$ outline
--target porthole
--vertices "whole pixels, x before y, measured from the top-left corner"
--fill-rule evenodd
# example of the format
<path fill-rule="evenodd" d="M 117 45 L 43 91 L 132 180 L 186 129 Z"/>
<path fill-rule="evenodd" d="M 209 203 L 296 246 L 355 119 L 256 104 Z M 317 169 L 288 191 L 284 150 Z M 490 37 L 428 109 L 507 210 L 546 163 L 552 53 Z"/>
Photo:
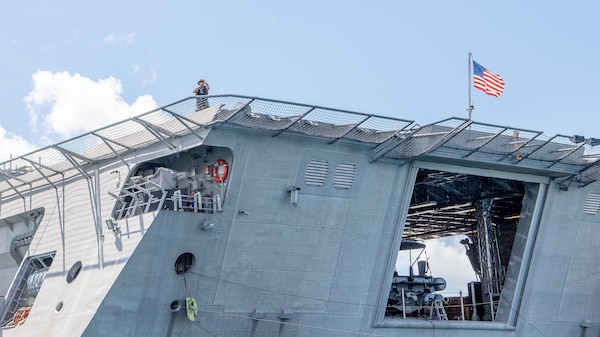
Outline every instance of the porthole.
<path fill-rule="evenodd" d="M 175 300 L 171 302 L 170 309 L 171 312 L 177 312 L 181 309 L 181 305 L 180 301 L 176 300 Z"/>
<path fill-rule="evenodd" d="M 66 281 L 69 283 L 71 283 L 78 275 L 82 267 L 82 265 L 81 261 L 77 261 L 77 262 L 73 264 L 73 265 L 69 270 L 66 277 Z"/>
<path fill-rule="evenodd" d="M 59 302 L 58 302 L 55 308 L 56 312 L 59 312 L 63 307 L 63 302 L 61 301 Z"/>
<path fill-rule="evenodd" d="M 175 272 L 178 274 L 183 274 L 187 272 L 193 265 L 195 260 L 195 256 L 191 253 L 190 252 L 186 252 L 186 253 L 181 254 L 177 259 L 175 263 Z"/>

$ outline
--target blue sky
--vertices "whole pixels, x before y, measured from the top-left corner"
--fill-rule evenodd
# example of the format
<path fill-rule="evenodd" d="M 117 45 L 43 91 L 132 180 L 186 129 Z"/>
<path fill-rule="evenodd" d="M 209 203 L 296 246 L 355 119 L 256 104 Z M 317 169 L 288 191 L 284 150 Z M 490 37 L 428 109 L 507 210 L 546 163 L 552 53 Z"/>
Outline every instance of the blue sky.
<path fill-rule="evenodd" d="M 0 159 L 20 150 L 46 146 L 188 96 L 199 78 L 206 78 L 211 86 L 211 94 L 237 94 L 263 97 L 415 120 L 422 125 L 453 117 L 468 117 L 468 52 L 480 64 L 505 78 L 506 88 L 501 97 L 495 98 L 473 88 L 474 121 L 541 131 L 549 135 L 560 134 L 600 137 L 597 125 L 600 103 L 598 98 L 600 71 L 596 65 L 599 59 L 600 2 L 596 0 L 576 4 L 556 1 L 541 2 L 419 1 L 228 1 L 65 1 L 49 2 L 35 1 L 1 3 L 0 40 L 0 95 L 3 111 L 0 118 Z"/>
<path fill-rule="evenodd" d="M 0 161 L 61 141 L 189 96 L 199 78 L 208 79 L 212 94 L 235 94 L 255 96 L 414 120 L 422 125 L 453 117 L 468 117 L 468 52 L 480 64 L 504 78 L 506 89 L 498 99 L 472 89 L 475 121 L 559 134 L 600 138 L 599 61 L 600 1 L 514 1 L 494 2 L 472 1 L 355 1 L 351 0 L 251 1 L 45 1 L 2 1 L 0 25 Z"/>

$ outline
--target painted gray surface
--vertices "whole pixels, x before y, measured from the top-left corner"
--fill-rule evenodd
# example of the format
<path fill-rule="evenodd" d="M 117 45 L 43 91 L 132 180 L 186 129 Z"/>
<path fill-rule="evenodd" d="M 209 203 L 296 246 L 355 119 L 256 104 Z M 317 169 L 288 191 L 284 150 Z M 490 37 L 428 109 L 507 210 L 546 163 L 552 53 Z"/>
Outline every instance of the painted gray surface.
<path fill-rule="evenodd" d="M 310 143 L 303 139 L 279 137 L 275 146 L 273 137 L 247 133 L 232 133 L 222 128 L 211 132 L 205 143 L 231 148 L 233 157 L 223 212 L 212 214 L 161 211 L 146 231 L 112 284 L 97 284 L 108 289 L 100 303 L 91 303 L 88 309 L 92 314 L 88 326 L 82 328 L 84 336 L 458 336 L 582 336 L 598 336 L 600 320 L 600 262 L 600 223 L 581 214 L 582 199 L 590 191 L 600 192 L 600 184 L 595 183 L 583 188 L 573 187 L 564 192 L 553 183 L 549 184 L 526 278 L 519 281 L 524 287 L 515 327 L 500 323 L 480 322 L 421 322 L 382 319 L 379 314 L 389 278 L 402 229 L 402 213 L 410 194 L 411 166 L 369 161 L 368 150 L 341 144 Z M 326 186 L 321 190 L 303 185 L 304 163 L 314 157 L 336 161 L 347 159 L 357 164 L 359 178 L 352 190 L 342 194 Z M 187 296 L 196 297 L 200 310 L 195 322 L 188 321 L 183 311 L 172 313 L 169 306 L 173 300 L 182 300 Z M 40 306 L 52 303 L 52 307 L 38 308 L 31 323 L 63 319 L 70 324 L 78 324 L 52 311 L 56 301 L 40 301 Z M 197 259 L 193 267 L 184 277 L 174 274 L 174 261 L 182 252 L 192 252 Z M 85 288 L 75 292 L 68 291 L 64 282 L 51 282 L 55 292 L 61 293 L 66 302 L 69 296 L 85 296 Z M 297 208 L 291 205 L 286 190 L 291 185 L 301 187 Z M 2 331 L 5 336 L 18 336 L 22 330 L 18 327 Z M 214 229 L 201 230 L 203 221 L 215 223 Z M 523 232 L 515 244 L 525 247 L 527 240 Z M 81 228 L 82 235 L 93 233 L 93 226 Z M 279 319 L 282 312 L 289 315 L 287 319 Z"/>

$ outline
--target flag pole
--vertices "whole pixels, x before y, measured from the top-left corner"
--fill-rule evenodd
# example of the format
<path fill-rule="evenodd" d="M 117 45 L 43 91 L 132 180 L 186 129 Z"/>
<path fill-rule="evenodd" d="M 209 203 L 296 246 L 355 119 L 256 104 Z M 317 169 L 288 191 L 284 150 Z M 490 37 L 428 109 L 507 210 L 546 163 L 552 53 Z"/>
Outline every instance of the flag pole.
<path fill-rule="evenodd" d="M 472 54 L 470 51 L 468 54 L 468 108 L 467 108 L 469 120 L 471 120 L 472 110 L 473 112 L 474 108 L 471 95 L 472 79 L 473 78 L 472 73 L 472 63 L 473 65 L 472 58 Z"/>

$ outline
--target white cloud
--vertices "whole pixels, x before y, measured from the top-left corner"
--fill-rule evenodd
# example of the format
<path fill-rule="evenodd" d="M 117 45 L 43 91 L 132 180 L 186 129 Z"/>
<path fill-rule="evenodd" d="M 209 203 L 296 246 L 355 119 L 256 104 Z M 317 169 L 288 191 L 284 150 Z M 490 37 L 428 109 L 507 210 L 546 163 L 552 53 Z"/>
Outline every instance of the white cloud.
<path fill-rule="evenodd" d="M 110 77 L 96 81 L 78 74 L 72 75 L 65 71 L 54 73 L 50 71 L 38 71 L 33 76 L 34 89 L 24 98 L 30 117 L 30 122 L 33 128 L 49 135 L 58 134 L 64 139 L 86 132 L 94 130 L 107 125 L 157 108 L 157 104 L 150 95 L 139 96 L 133 104 L 128 104 L 122 97 L 122 86 L 120 80 Z"/>
<path fill-rule="evenodd" d="M 104 42 L 111 44 L 123 43 L 127 45 L 131 45 L 134 41 L 136 36 L 136 33 L 131 33 L 124 35 L 116 35 L 111 33 L 103 38 Z"/>
<path fill-rule="evenodd" d="M 419 261 L 428 259 L 429 263 L 429 271 L 432 276 L 444 278 L 447 285 L 443 293 L 453 296 L 458 296 L 459 291 L 463 290 L 463 296 L 467 291 L 467 283 L 476 280 L 476 276 L 466 255 L 464 246 L 460 243 L 461 237 L 449 237 L 441 239 L 425 241 L 426 248 L 425 252 L 419 257 Z M 400 251 L 396 263 L 396 269 L 400 275 L 408 275 L 409 261 L 409 251 Z M 412 261 L 414 262 L 421 250 L 412 250 Z M 414 264 L 414 274 L 418 273 L 417 263 Z"/>
<path fill-rule="evenodd" d="M 12 156 L 13 158 L 34 151 L 38 147 L 19 136 L 8 132 L 0 126 L 0 162 L 8 161 Z"/>
<path fill-rule="evenodd" d="M 476 275 L 465 252 L 464 246 L 460 243 L 461 237 L 448 237 L 438 240 L 433 240 L 427 241 L 427 250 L 430 269 L 434 277 L 441 277 L 446 280 L 447 286 L 443 292 L 457 295 L 461 289 L 464 295 L 467 291 L 467 282 L 476 281 Z"/>

